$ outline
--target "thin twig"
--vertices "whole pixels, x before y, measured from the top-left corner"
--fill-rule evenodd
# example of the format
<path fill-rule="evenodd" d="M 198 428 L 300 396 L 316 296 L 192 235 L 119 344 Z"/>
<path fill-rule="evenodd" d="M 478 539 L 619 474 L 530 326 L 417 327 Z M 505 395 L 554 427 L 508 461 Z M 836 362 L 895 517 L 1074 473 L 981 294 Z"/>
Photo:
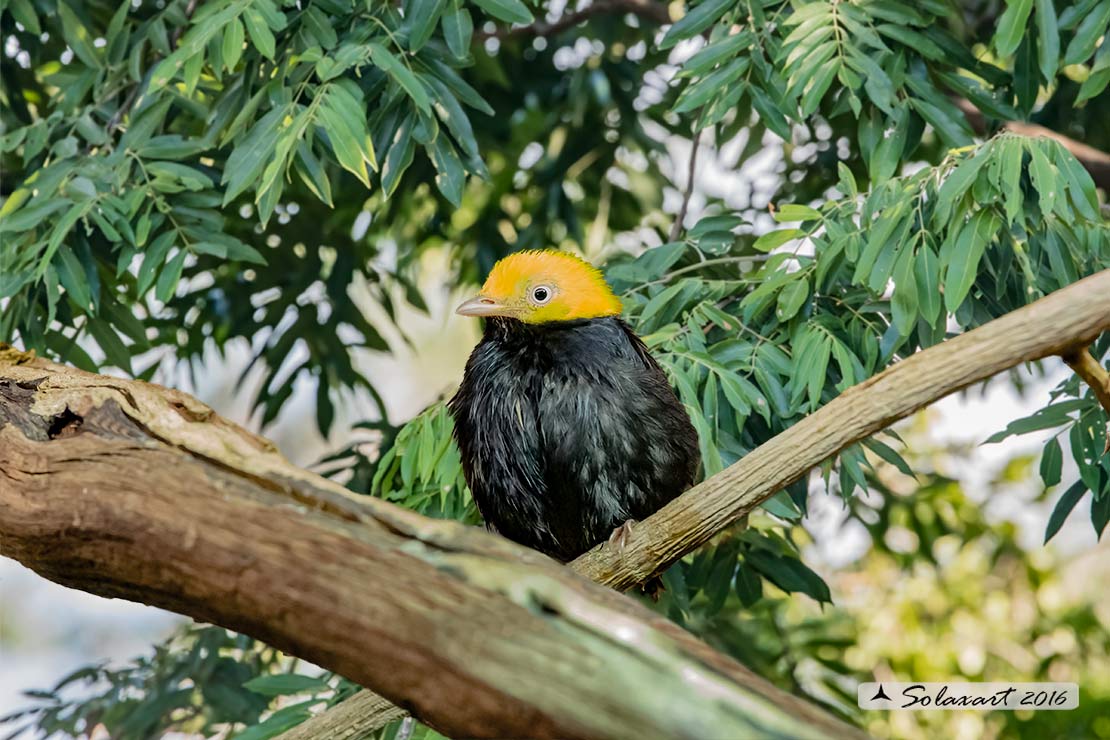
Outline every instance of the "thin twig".
<path fill-rule="evenodd" d="M 696 167 L 696 163 L 701 135 L 704 129 L 699 129 L 692 139 L 692 145 L 688 169 L 688 178 L 686 188 L 680 209 L 673 223 L 669 236 L 670 243 L 676 241 L 681 234 L 694 186 Z"/>

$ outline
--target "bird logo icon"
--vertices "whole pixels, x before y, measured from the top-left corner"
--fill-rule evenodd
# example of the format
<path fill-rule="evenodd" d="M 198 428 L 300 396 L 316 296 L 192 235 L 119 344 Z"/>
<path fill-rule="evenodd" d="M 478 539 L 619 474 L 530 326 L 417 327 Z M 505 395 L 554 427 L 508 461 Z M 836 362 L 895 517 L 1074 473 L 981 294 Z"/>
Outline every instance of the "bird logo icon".
<path fill-rule="evenodd" d="M 885 692 L 882 684 L 879 684 L 878 690 L 875 694 L 871 699 L 873 701 L 880 699 L 892 701 L 888 695 Z"/>

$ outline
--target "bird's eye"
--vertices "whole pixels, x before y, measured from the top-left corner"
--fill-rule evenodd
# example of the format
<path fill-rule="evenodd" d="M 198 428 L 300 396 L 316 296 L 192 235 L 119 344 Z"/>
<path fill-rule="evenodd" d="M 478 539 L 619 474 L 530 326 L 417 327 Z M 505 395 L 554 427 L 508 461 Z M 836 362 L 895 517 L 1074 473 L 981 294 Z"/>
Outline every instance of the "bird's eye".
<path fill-rule="evenodd" d="M 550 301 L 554 292 L 550 287 L 542 285 L 533 288 L 531 296 L 532 302 L 537 305 L 543 305 Z"/>

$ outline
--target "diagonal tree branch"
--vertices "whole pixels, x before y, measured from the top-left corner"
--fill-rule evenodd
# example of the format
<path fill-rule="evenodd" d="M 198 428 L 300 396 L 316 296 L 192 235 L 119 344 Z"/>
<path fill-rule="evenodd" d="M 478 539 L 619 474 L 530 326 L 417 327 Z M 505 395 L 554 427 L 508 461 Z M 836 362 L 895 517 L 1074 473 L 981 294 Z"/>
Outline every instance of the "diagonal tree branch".
<path fill-rule="evenodd" d="M 662 570 L 785 487 L 798 480 L 823 461 L 943 397 L 1022 363 L 1074 351 L 1110 328 L 1110 270 L 1104 270 L 978 328 L 914 354 L 848 390 L 789 429 L 771 439 L 722 472 L 686 492 L 633 530 L 621 555 L 599 546 L 571 564 L 579 573 L 617 589 L 627 588 Z"/>
<path fill-rule="evenodd" d="M 61 584 L 108 596 L 149 603 L 244 632 L 366 685 L 449 735 L 464 737 L 592 738 L 710 736 L 860 737 L 859 731 L 785 693 L 633 600 L 581 578 L 552 560 L 474 527 L 426 518 L 383 501 L 351 494 L 340 485 L 292 466 L 265 441 L 228 422 L 190 396 L 149 384 L 87 373 L 0 348 L 0 551 Z M 342 728 L 332 728 L 327 737 L 343 737 Z"/>
<path fill-rule="evenodd" d="M 797 480 L 825 460 L 945 396 L 1025 362 L 1057 355 L 1072 355 L 1110 327 L 1110 270 L 1104 270 L 1008 315 L 914 355 L 850 389 L 807 418 L 765 443 L 735 464 L 693 488 L 633 529 L 622 553 L 601 545 L 568 565 L 589 578 L 617 589 L 625 589 L 658 573 L 758 507 L 763 501 Z M 307 721 L 297 738 L 325 737 L 324 724 L 338 707 Z M 349 720 L 366 733 L 382 726 L 354 713 Z"/>

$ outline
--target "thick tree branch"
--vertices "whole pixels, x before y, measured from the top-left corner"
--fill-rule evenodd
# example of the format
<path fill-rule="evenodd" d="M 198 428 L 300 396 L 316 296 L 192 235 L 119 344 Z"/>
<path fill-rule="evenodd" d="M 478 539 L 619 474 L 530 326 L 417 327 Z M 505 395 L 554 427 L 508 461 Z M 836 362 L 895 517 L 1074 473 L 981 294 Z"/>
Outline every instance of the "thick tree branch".
<path fill-rule="evenodd" d="M 0 551 L 57 582 L 106 596 L 142 601 L 241 631 L 358 681 L 452 736 L 583 738 L 711 736 L 845 737 L 860 733 L 795 697 L 787 695 L 635 601 L 581 578 L 552 560 L 476 528 L 425 518 L 377 499 L 355 496 L 337 484 L 292 466 L 265 441 L 226 421 L 187 395 L 148 384 L 89 374 L 8 350 L 0 351 Z"/>
<path fill-rule="evenodd" d="M 1023 136 L 1051 138 L 1061 144 L 1083 165 L 1099 188 L 1110 192 L 1110 154 L 1048 128 L 1037 124 L 1018 121 L 1007 121 L 1000 124 L 1001 128 Z M 971 101 L 960 98 L 955 101 L 976 133 L 980 135 L 990 134 L 987 118 Z"/>

